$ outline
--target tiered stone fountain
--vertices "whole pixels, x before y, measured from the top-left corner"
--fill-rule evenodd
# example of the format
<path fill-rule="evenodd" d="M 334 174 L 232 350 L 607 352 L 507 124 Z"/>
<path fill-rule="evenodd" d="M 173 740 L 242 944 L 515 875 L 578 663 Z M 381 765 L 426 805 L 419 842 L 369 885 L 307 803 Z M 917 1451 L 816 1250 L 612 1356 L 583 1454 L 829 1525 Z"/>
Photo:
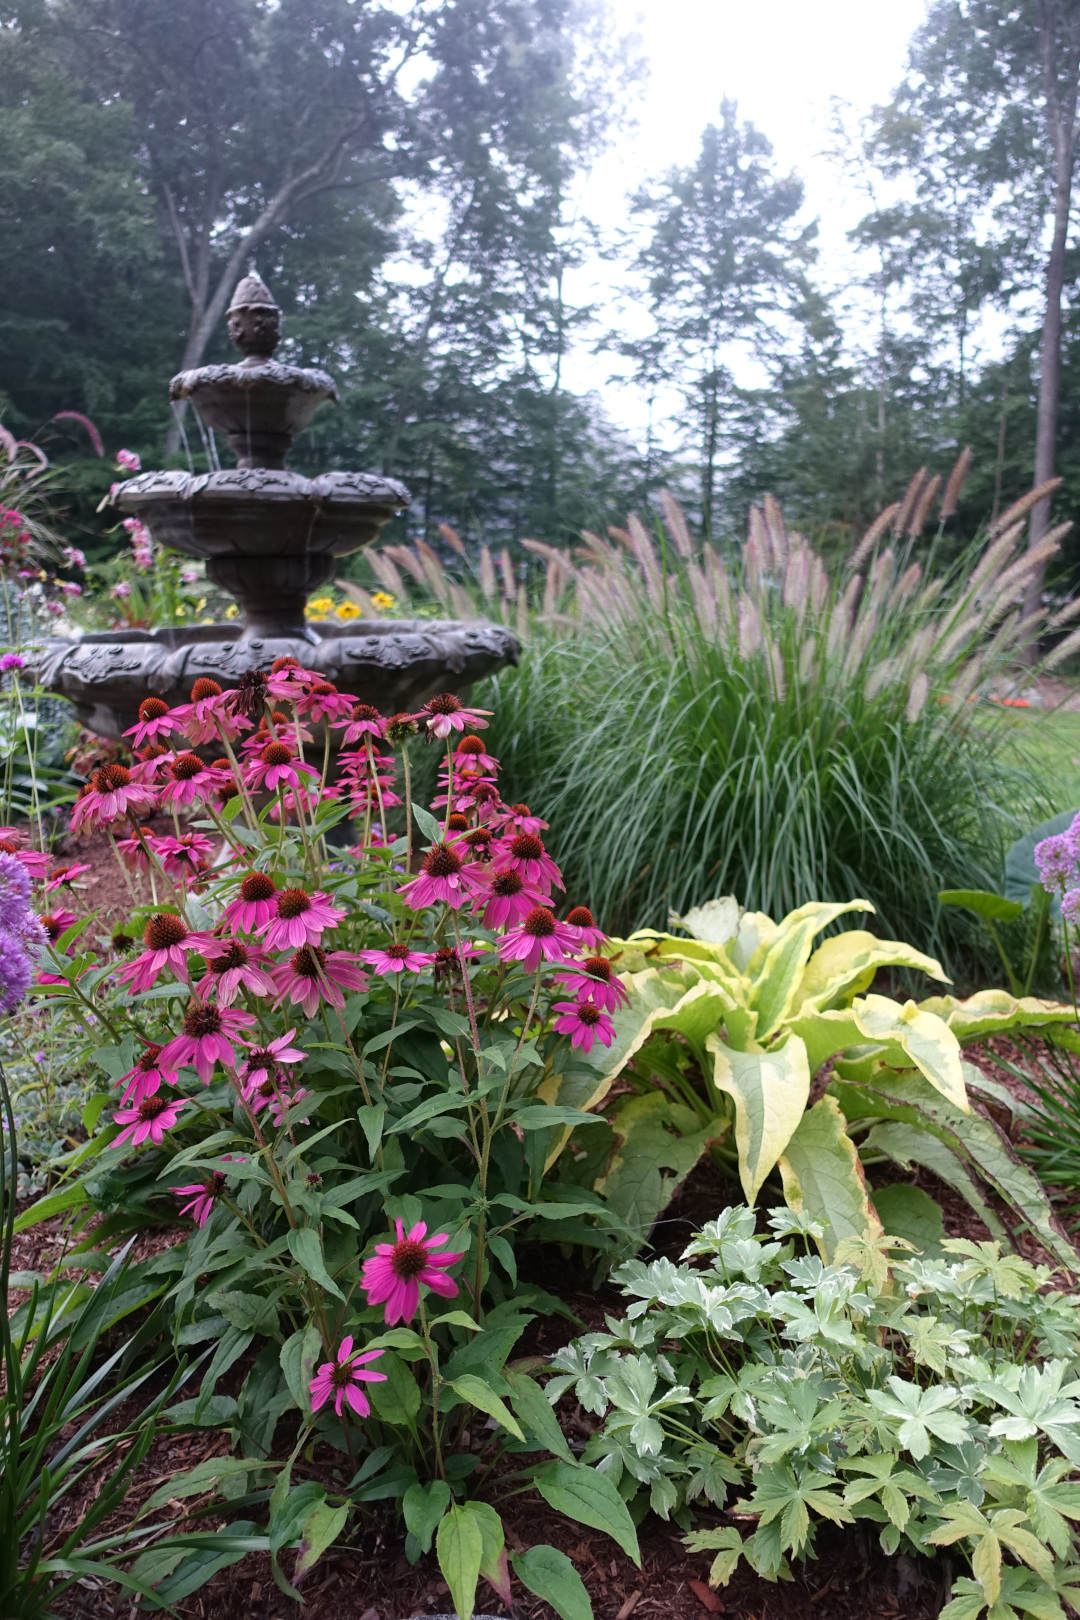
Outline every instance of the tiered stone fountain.
<path fill-rule="evenodd" d="M 410 500 L 402 483 L 372 474 L 332 471 L 311 480 L 284 467 L 289 447 L 323 401 L 338 398 L 330 375 L 280 363 L 272 358 L 281 334 L 281 312 L 257 274 L 240 281 L 227 314 L 229 336 L 245 357 L 239 364 L 208 366 L 178 374 L 169 385 L 172 401 L 189 400 L 210 426 L 224 433 L 238 466 L 197 475 L 179 471 L 146 472 L 121 484 L 117 504 L 146 523 L 155 541 L 187 555 L 205 558 L 208 577 L 238 599 L 244 622 L 152 630 L 110 631 L 48 642 L 37 667 L 42 684 L 73 702 L 78 718 L 97 734 L 116 739 L 135 722 L 138 704 L 151 693 L 172 704 L 186 702 L 194 679 L 206 675 L 228 688 L 244 673 L 288 654 L 387 714 L 415 708 L 440 690 L 458 691 L 519 656 L 518 642 L 508 630 L 485 621 L 355 620 L 346 625 L 305 622 L 307 595 L 332 580 L 340 558 L 373 541 L 384 524 Z"/>

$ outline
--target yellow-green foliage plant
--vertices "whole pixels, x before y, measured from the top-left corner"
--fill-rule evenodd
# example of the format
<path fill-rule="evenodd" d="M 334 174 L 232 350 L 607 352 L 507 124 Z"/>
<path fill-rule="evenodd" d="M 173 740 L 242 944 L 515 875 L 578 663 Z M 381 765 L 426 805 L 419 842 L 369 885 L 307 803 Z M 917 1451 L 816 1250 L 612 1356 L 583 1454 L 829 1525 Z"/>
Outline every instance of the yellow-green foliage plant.
<path fill-rule="evenodd" d="M 547 1101 L 599 1110 L 618 1079 L 623 1083 L 607 1114 L 609 1128 L 572 1137 L 560 1173 L 599 1190 L 643 1239 L 680 1182 L 707 1150 L 737 1173 L 752 1206 L 768 1178 L 778 1173 L 788 1206 L 822 1228 L 821 1253 L 830 1261 L 840 1241 L 881 1237 L 883 1230 L 865 1183 L 863 1166 L 886 1161 L 929 1169 L 959 1192 L 998 1238 L 1010 1238 L 1016 1225 L 1030 1227 L 1053 1255 L 1073 1266 L 1077 1255 L 1055 1228 L 1048 1197 L 1038 1179 L 1016 1158 L 1006 1133 L 972 1102 L 972 1092 L 1013 1108 L 1013 1099 L 963 1056 L 964 1045 L 989 1035 L 1075 1022 L 1074 1008 L 990 989 L 962 1000 L 947 993 L 902 1002 L 870 988 L 880 968 L 919 972 L 948 985 L 940 963 L 902 942 L 883 940 L 858 927 L 814 941 L 844 914 L 873 911 L 867 901 L 803 905 L 778 922 L 761 913 L 743 912 L 731 898 L 716 900 L 671 921 L 684 936 L 644 929 L 613 945 L 630 1005 L 615 1015 L 616 1037 L 611 1049 L 593 1047 L 590 1063 L 553 1084 Z"/>

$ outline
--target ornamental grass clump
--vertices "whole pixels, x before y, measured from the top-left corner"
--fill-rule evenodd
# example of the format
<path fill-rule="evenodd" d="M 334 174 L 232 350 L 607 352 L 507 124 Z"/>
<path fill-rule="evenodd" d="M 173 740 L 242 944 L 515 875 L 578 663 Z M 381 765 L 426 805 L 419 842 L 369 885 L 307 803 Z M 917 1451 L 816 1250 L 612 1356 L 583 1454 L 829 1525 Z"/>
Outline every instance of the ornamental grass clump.
<path fill-rule="evenodd" d="M 529 637 L 520 667 L 497 674 L 487 689 L 508 794 L 530 800 L 541 788 L 568 879 L 589 892 L 598 915 L 613 932 L 666 924 L 668 914 L 710 895 L 735 892 L 750 908 L 780 916 L 812 898 L 839 901 L 856 892 L 873 901 L 885 932 L 952 960 L 958 948 L 980 949 L 975 928 L 937 902 L 940 888 L 996 888 L 1005 845 L 1048 812 L 1029 774 L 1005 763 L 1002 747 L 1016 736 L 978 697 L 1015 681 L 1022 658 L 1043 633 L 1063 631 L 1079 609 L 1075 602 L 1053 618 L 1023 615 L 1024 583 L 1058 546 L 1064 525 L 1027 553 L 1022 533 L 1029 496 L 1001 516 L 980 547 L 947 566 L 934 546 L 918 548 L 931 503 L 908 498 L 882 513 L 842 567 L 831 572 L 804 537 L 789 531 L 773 498 L 751 512 L 749 538 L 737 551 L 695 538 L 675 500 L 664 494 L 662 524 L 653 534 L 634 516 L 608 540 L 587 532 L 573 556 L 537 542 L 523 541 L 547 570 L 542 598 L 528 621 L 492 566 L 480 569 L 473 599 L 481 611 L 519 618 Z M 1076 631 L 1061 640 L 1043 667 L 1056 665 L 1080 645 Z M 413 572 L 435 589 L 433 554 L 415 559 Z M 442 596 L 458 608 L 463 587 L 448 582 Z"/>
<path fill-rule="evenodd" d="M 553 1094 L 614 1039 L 611 1011 L 627 1001 L 584 895 L 564 896 L 563 877 L 544 840 L 548 824 L 525 804 L 504 802 L 483 712 L 444 692 L 415 713 L 385 717 L 286 657 L 227 691 L 203 678 L 176 710 L 148 697 L 130 734 L 135 758 L 96 770 L 80 791 L 71 820 L 76 831 L 106 832 L 124 879 L 140 871 L 152 896 L 109 941 L 86 912 L 51 915 L 34 999 L 38 1016 L 67 1034 L 74 1062 L 96 1063 L 106 1080 L 84 1115 L 95 1134 L 62 1159 L 61 1183 L 23 1222 L 74 1209 L 78 1224 L 104 1213 L 111 1237 L 157 1222 L 188 1225 L 184 1241 L 131 1269 L 134 1298 L 157 1298 L 175 1344 L 200 1355 L 198 1394 L 167 1410 L 173 1422 L 229 1429 L 239 1455 L 230 1462 L 235 1490 L 273 1488 L 268 1533 L 276 1582 L 289 1595 L 324 1548 L 370 1503 L 399 1502 L 409 1558 L 435 1547 L 459 1615 L 468 1620 L 481 1574 L 509 1604 L 511 1572 L 571 1620 L 588 1609 L 582 1583 L 563 1554 L 543 1544 L 508 1555 L 495 1502 L 529 1488 L 637 1554 L 634 1526 L 615 1487 L 575 1460 L 532 1377 L 508 1360 L 533 1311 L 559 1303 L 518 1278 L 517 1240 L 584 1244 L 605 1252 L 626 1229 L 598 1195 L 544 1180 L 570 1128 L 592 1118 Z M 165 1568 L 148 1554 L 132 1570 L 167 1605 L 198 1582 L 190 1567 Z M 430 746 L 442 755 L 431 808 L 414 802 L 412 748 Z M 28 852 L 0 858 L 23 885 Z M 302 1550 L 289 1576 L 277 1552 L 295 1544 Z M 220 1383 L 246 1357 L 238 1394 Z"/>

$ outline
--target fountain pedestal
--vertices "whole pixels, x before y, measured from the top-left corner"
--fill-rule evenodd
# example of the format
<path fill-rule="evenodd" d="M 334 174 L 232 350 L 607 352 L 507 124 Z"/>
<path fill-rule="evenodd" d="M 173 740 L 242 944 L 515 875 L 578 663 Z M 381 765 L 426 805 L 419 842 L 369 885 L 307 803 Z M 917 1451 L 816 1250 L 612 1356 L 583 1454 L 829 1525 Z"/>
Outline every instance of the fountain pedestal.
<path fill-rule="evenodd" d="M 396 480 L 365 473 L 330 472 L 311 480 L 284 467 L 289 445 L 322 401 L 338 397 L 327 373 L 279 364 L 272 357 L 281 332 L 281 313 L 258 276 L 249 275 L 237 286 L 229 312 L 229 334 L 246 358 L 238 365 L 205 367 L 181 373 L 170 384 L 170 398 L 191 401 L 211 426 L 222 431 L 239 460 L 236 468 L 196 475 L 178 471 L 143 473 L 120 486 L 116 504 L 145 523 L 156 543 L 205 560 L 208 577 L 236 597 L 243 610 L 243 623 L 140 631 L 112 631 L 48 643 L 37 665 L 40 684 L 70 699 L 82 724 L 114 740 L 135 722 L 140 701 L 153 693 L 172 705 L 187 701 L 193 681 L 201 675 L 233 687 L 243 673 L 287 654 L 386 713 L 415 709 L 440 690 L 460 691 L 518 656 L 518 641 L 507 629 L 484 621 L 354 621 L 346 627 L 305 622 L 307 596 L 333 579 L 340 558 L 374 541 L 386 521 L 409 504 L 409 491 Z"/>

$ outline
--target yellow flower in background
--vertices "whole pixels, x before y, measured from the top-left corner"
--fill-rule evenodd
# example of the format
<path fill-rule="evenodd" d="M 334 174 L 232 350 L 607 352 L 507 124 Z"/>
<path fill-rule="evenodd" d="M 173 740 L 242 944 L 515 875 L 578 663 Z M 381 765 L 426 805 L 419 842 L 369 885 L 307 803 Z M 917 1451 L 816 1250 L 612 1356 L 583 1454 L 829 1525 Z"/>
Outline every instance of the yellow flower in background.
<path fill-rule="evenodd" d="M 371 600 L 374 606 L 381 611 L 387 610 L 395 606 L 395 598 L 384 591 L 379 591 L 372 595 Z"/>
<path fill-rule="evenodd" d="M 335 616 L 342 621 L 349 621 L 362 616 L 362 608 L 350 599 L 337 606 L 334 610 Z"/>
<path fill-rule="evenodd" d="M 306 606 L 305 611 L 306 618 L 320 620 L 325 619 L 332 613 L 334 606 L 332 598 L 328 597 L 320 597 L 311 600 Z"/>
<path fill-rule="evenodd" d="M 226 609 L 224 615 L 227 620 L 231 620 L 237 617 L 239 613 L 239 609 L 237 603 L 230 603 Z"/>

